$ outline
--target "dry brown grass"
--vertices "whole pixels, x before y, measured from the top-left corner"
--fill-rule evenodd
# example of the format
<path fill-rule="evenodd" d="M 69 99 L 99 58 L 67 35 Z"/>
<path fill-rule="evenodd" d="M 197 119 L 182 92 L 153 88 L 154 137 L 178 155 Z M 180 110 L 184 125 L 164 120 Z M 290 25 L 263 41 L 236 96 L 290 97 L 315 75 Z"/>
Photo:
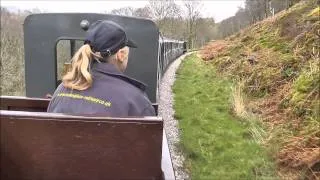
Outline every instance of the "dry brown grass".
<path fill-rule="evenodd" d="M 244 83 L 240 81 L 239 81 L 237 85 L 235 85 L 232 89 L 232 100 L 233 108 L 234 112 L 238 117 L 245 118 L 247 117 L 247 113 L 243 96 L 243 89 Z"/>
<path fill-rule="evenodd" d="M 257 117 L 250 111 L 248 106 L 246 102 L 245 94 L 243 93 L 244 83 L 243 81 L 239 81 L 236 85 L 232 87 L 232 108 L 235 115 L 250 124 L 249 129 L 249 131 L 251 135 L 255 141 L 256 142 L 264 146 L 267 140 L 266 133 L 263 127 L 262 128 L 258 121 L 259 118 Z"/>
<path fill-rule="evenodd" d="M 221 40 L 213 42 L 212 42 L 208 44 L 200 51 L 200 55 L 203 60 L 207 61 L 219 56 L 222 51 L 227 48 L 227 43 L 225 41 Z"/>

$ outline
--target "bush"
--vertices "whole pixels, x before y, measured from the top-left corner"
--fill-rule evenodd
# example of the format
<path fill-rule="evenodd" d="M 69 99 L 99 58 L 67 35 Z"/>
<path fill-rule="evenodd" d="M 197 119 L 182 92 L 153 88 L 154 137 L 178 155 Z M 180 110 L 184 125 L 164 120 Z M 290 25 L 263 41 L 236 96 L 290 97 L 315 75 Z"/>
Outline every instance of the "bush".
<path fill-rule="evenodd" d="M 23 35 L 22 26 L 25 16 L 21 14 L 13 14 L 6 11 L 5 9 L 1 8 L 1 52 L 0 71 L 1 69 L 0 76 L 0 86 L 1 84 L 0 93 L 2 95 L 25 95 L 24 60 Z"/>

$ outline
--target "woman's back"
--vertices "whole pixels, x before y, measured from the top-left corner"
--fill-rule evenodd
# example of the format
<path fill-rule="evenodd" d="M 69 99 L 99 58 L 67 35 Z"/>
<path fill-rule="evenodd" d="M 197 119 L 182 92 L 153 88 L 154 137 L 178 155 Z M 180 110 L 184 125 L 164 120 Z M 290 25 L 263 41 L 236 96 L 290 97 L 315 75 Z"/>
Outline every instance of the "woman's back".
<path fill-rule="evenodd" d="M 155 113 L 151 103 L 148 99 L 145 93 L 145 85 L 137 81 L 126 76 L 122 73 L 117 71 L 115 67 L 112 64 L 96 63 L 92 67 L 93 81 L 92 87 L 82 91 L 66 88 L 61 84 L 57 89 L 48 107 L 48 112 L 80 114 L 98 114 L 110 116 L 117 116 L 121 117 L 128 116 L 154 116 Z"/>
<path fill-rule="evenodd" d="M 84 45 L 76 53 L 72 60 L 72 69 L 63 77 L 63 81 L 56 90 L 48 107 L 48 112 L 78 114 L 90 114 L 112 116 L 154 116 L 155 112 L 150 101 L 147 97 L 145 92 L 146 86 L 142 83 L 124 75 L 123 72 L 126 68 L 129 54 L 129 47 L 137 47 L 131 40 L 127 39 L 126 35 L 121 26 L 109 21 L 98 21 L 89 28 L 88 35 Z"/>

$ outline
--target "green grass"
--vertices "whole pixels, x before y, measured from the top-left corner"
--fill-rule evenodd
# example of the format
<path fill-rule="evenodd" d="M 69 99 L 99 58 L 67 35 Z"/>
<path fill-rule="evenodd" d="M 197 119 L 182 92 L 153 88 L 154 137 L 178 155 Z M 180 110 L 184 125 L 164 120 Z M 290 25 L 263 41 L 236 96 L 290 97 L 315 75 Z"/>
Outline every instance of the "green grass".
<path fill-rule="evenodd" d="M 175 116 L 179 121 L 179 127 L 181 131 L 181 148 L 186 157 L 186 168 L 190 171 L 192 179 L 268 179 L 275 179 L 275 169 L 266 152 L 254 139 L 250 130 L 252 126 L 256 124 L 237 118 L 232 115 L 231 104 L 231 89 L 232 83 L 228 80 L 217 76 L 212 66 L 204 64 L 204 62 L 200 61 L 196 55 L 186 57 L 177 73 L 177 79 L 174 85 L 173 90 L 175 94 L 174 100 Z"/>

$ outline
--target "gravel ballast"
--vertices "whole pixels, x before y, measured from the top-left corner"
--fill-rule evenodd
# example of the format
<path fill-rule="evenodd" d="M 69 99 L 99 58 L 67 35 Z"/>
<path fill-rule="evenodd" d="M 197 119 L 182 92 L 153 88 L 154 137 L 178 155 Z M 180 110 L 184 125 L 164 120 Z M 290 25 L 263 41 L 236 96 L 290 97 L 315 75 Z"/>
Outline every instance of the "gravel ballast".
<path fill-rule="evenodd" d="M 174 111 L 173 107 L 174 99 L 172 90 L 172 86 L 175 80 L 175 73 L 182 61 L 186 56 L 190 54 L 190 53 L 183 55 L 170 64 L 167 70 L 164 74 L 161 81 L 160 86 L 160 91 L 159 114 L 164 120 L 164 125 L 167 138 L 173 166 L 175 172 L 176 180 L 181 180 L 190 179 L 188 173 L 184 169 L 183 165 L 184 163 L 184 159 L 183 155 L 176 145 L 179 144 L 179 135 L 178 121 L 174 117 Z"/>

